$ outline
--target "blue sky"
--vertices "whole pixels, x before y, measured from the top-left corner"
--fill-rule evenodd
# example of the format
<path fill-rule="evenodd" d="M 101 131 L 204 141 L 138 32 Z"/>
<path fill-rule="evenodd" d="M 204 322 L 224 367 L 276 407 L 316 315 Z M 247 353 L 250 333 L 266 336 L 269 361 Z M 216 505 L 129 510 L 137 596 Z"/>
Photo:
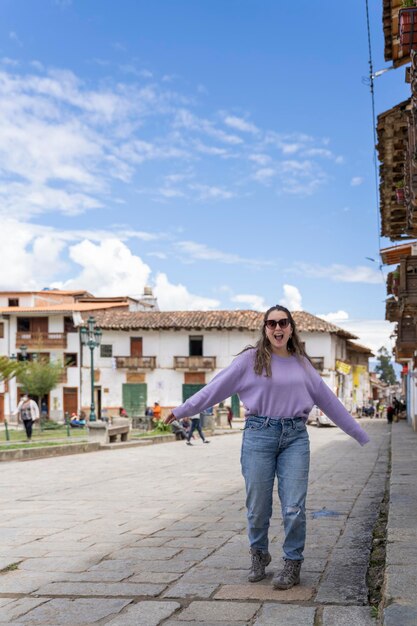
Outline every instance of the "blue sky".
<path fill-rule="evenodd" d="M 379 239 L 375 189 L 370 94 L 362 79 L 369 74 L 365 3 L 306 2 L 286 3 L 273 0 L 88 0 L 0 0 L 0 210 L 2 215 L 0 289 L 35 289 L 47 286 L 85 288 L 98 295 L 141 294 L 144 284 L 151 284 L 163 309 L 264 308 L 277 302 L 325 316 L 359 335 L 360 341 L 375 349 L 388 342 L 392 327 L 384 321 L 385 282 L 379 267 L 378 250 L 391 242 Z M 389 108 L 409 96 L 402 67 L 375 79 L 377 113 Z M 374 70 L 383 69 L 382 2 L 370 0 Z"/>

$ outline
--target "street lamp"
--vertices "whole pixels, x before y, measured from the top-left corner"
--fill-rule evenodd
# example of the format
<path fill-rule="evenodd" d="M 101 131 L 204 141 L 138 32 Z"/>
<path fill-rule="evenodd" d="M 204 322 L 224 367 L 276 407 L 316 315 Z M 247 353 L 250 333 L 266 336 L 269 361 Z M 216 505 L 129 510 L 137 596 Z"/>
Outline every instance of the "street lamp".
<path fill-rule="evenodd" d="M 90 351 L 91 381 L 91 394 L 90 421 L 96 421 L 94 397 L 94 349 L 100 345 L 102 337 L 102 331 L 96 324 L 94 317 L 90 315 L 87 321 L 87 326 L 81 328 L 80 333 L 82 345 L 89 347 Z"/>
<path fill-rule="evenodd" d="M 28 356 L 27 351 L 28 349 L 26 345 L 21 345 L 20 347 L 21 357 L 22 361 L 26 361 Z"/>

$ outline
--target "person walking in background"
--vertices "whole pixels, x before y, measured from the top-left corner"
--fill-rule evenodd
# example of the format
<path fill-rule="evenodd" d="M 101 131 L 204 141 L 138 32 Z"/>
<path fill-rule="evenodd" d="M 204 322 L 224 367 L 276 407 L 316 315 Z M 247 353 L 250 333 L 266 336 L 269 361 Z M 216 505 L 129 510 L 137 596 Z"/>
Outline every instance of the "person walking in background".
<path fill-rule="evenodd" d="M 369 441 L 368 435 L 353 418 L 320 376 L 311 363 L 298 336 L 294 320 L 289 310 L 281 305 L 275 305 L 268 309 L 264 316 L 260 337 L 255 346 L 248 346 L 235 358 L 231 364 L 216 376 L 203 388 L 167 416 L 166 423 L 188 414 L 195 414 L 237 393 L 246 408 L 246 420 L 242 439 L 241 465 L 246 487 L 246 502 L 251 561 L 250 582 L 256 582 L 265 578 L 265 568 L 271 561 L 268 545 L 268 533 L 272 511 L 274 481 L 277 476 L 285 536 L 283 547 L 284 567 L 273 577 L 273 587 L 279 589 L 288 589 L 299 583 L 306 535 L 306 513 L 305 508 L 308 480 L 310 452 L 306 423 L 309 412 L 315 403 L 338 426 L 362 445 Z"/>
<path fill-rule="evenodd" d="M 154 403 L 153 412 L 153 417 L 155 422 L 160 420 L 161 416 L 161 408 L 158 402 L 156 402 Z"/>
<path fill-rule="evenodd" d="M 230 406 L 227 406 L 227 417 L 228 423 L 230 428 L 232 428 L 233 412 Z"/>
<path fill-rule="evenodd" d="M 392 424 L 395 411 L 393 406 L 390 404 L 389 404 L 386 411 L 387 421 L 390 424 Z"/>
<path fill-rule="evenodd" d="M 191 416 L 191 426 L 189 430 L 187 435 L 187 439 L 186 443 L 190 446 L 194 444 L 191 443 L 191 439 L 195 430 L 197 431 L 204 444 L 210 443 L 209 440 L 205 439 L 200 420 L 200 414 L 198 414 Z M 173 422 L 175 418 L 169 421 L 169 424 Z"/>
<path fill-rule="evenodd" d="M 28 395 L 25 394 L 21 399 L 13 415 L 17 415 L 18 422 L 22 422 L 24 426 L 28 442 L 31 442 L 32 434 L 33 424 L 39 417 L 39 409 L 37 404 L 34 400 L 30 399 Z"/>

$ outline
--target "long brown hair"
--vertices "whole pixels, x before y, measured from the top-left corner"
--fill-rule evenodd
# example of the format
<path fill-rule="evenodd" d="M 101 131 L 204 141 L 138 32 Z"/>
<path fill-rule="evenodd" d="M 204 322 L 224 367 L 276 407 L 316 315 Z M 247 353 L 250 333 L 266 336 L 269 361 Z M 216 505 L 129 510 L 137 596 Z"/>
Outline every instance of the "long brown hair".
<path fill-rule="evenodd" d="M 292 333 L 287 344 L 287 349 L 290 354 L 302 359 L 302 357 L 310 360 L 304 349 L 297 332 L 295 322 L 289 310 L 285 307 L 281 305 L 274 305 L 268 309 L 264 315 L 261 336 L 254 347 L 256 350 L 254 365 L 254 370 L 257 375 L 262 375 L 264 372 L 267 377 L 271 377 L 271 364 L 272 352 L 271 345 L 265 331 L 265 323 L 270 313 L 275 310 L 284 312 L 288 317 L 292 329 Z M 254 346 L 248 346 L 245 350 L 252 348 Z"/>

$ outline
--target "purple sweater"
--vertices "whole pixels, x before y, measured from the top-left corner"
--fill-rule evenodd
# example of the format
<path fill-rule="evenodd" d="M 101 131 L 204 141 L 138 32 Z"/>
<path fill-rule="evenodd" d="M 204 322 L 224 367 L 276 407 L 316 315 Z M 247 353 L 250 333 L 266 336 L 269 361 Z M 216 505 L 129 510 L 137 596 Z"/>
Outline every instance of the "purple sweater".
<path fill-rule="evenodd" d="M 285 358 L 273 354 L 271 362 L 272 377 L 256 375 L 253 368 L 254 363 L 255 349 L 249 349 L 236 357 L 231 364 L 214 377 L 208 384 L 173 411 L 176 418 L 194 415 L 234 395 L 238 394 L 245 407 L 246 416 L 251 415 L 267 417 L 303 417 L 306 421 L 310 411 L 315 404 L 338 426 L 362 445 L 366 444 L 369 440 L 367 433 L 361 428 L 326 384 L 308 360 L 293 356 Z"/>

